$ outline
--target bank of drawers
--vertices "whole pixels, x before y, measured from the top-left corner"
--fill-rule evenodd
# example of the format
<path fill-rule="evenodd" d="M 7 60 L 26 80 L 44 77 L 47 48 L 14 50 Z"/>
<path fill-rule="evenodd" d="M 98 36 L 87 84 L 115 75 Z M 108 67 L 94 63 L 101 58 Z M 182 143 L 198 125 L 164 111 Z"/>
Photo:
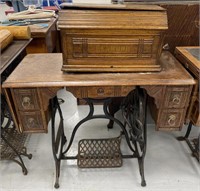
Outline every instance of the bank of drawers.
<path fill-rule="evenodd" d="M 42 109 L 42 105 L 41 100 L 39 96 L 38 90 L 36 88 L 34 89 L 29 88 L 27 89 L 12 89 L 12 96 L 14 99 L 15 108 L 19 109 L 18 110 L 17 113 L 21 130 L 21 131 L 26 132 L 47 132 L 47 125 L 46 112 Z"/>
<path fill-rule="evenodd" d="M 156 115 L 156 124 L 157 130 L 180 130 L 184 122 L 186 112 L 188 105 L 192 87 L 188 86 L 163 86 L 163 94 L 160 98 L 160 106 L 157 110 Z M 19 110 L 15 113 L 17 113 L 21 130 L 21 131 L 26 132 L 47 132 L 47 111 L 43 107 L 42 99 L 40 97 L 40 91 L 36 88 L 28 88 L 26 89 L 12 89 L 12 96 L 14 100 L 15 107 Z M 88 87 L 70 88 L 65 88 L 74 94 L 78 98 L 85 98 L 89 97 L 93 98 L 98 97 L 98 98 L 105 97 L 111 97 L 126 96 L 129 92 L 135 88 L 134 86 L 120 87 L 108 87 L 106 86 L 98 87 L 99 86 L 87 88 Z"/>
<path fill-rule="evenodd" d="M 191 92 L 191 87 L 189 86 L 169 86 L 171 87 L 166 87 L 164 99 L 162 103 L 161 104 L 159 112 L 158 110 L 157 123 L 157 130 L 161 129 L 176 130 L 180 130 L 183 125 L 187 109 Z"/>

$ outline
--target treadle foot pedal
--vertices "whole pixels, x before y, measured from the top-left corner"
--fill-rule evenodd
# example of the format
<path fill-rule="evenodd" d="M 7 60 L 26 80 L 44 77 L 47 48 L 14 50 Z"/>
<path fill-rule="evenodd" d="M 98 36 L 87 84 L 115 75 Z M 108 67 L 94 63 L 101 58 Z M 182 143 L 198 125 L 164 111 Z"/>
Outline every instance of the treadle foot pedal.
<path fill-rule="evenodd" d="M 78 148 L 78 158 L 77 163 L 78 167 L 83 168 L 102 168 L 121 167 L 122 165 L 122 156 L 120 148 L 121 140 L 121 136 L 115 138 L 97 139 L 83 139 L 79 141 Z"/>

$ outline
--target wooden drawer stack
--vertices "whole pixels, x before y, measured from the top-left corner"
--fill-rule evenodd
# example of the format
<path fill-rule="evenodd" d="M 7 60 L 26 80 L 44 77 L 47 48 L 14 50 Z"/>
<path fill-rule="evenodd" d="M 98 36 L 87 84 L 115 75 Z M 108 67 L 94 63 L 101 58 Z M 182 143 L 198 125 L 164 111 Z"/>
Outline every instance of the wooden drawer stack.
<path fill-rule="evenodd" d="M 155 88 L 149 87 L 143 88 L 147 89 L 147 92 L 151 95 L 149 89 L 151 89 L 151 92 L 155 92 L 155 94 L 157 94 L 158 99 L 156 102 L 154 99 L 150 98 L 150 107 L 152 115 L 156 123 L 156 130 L 181 130 L 182 127 L 185 120 L 185 117 L 186 113 L 189 103 L 192 87 L 190 86 L 172 86 L 158 87 L 156 86 Z M 162 101 L 161 97 L 165 98 Z M 161 92 L 160 94 L 157 92 Z"/>
<path fill-rule="evenodd" d="M 185 115 L 186 113 L 186 109 L 188 106 L 191 91 L 191 87 L 184 87 L 179 86 L 175 87 L 167 87 L 166 90 L 165 94 L 166 94 L 163 107 L 162 110 L 159 111 L 158 116 L 159 121 L 158 122 L 159 129 L 167 129 L 180 130 L 184 122 Z"/>
<path fill-rule="evenodd" d="M 15 108 L 19 109 L 18 110 L 17 113 L 19 121 L 20 126 L 19 124 L 20 131 L 25 132 L 47 132 L 47 120 L 48 122 L 47 115 L 48 117 L 47 112 L 43 107 L 42 101 L 39 94 L 39 89 L 33 88 L 35 89 L 29 88 L 25 88 L 27 89 L 12 89 L 11 93 L 14 99 Z"/>

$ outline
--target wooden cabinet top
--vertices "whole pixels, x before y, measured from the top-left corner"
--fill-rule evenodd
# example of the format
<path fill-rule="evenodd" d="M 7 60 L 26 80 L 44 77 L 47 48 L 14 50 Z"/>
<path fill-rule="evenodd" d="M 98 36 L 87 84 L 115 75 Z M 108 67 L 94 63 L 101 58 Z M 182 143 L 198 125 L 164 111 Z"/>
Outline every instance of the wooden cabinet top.
<path fill-rule="evenodd" d="M 24 49 L 25 51 L 26 46 L 30 43 L 31 40 L 14 40 L 1 54 L 1 60 L 0 69 L 0 73 L 1 75 L 4 71 L 13 61 Z"/>
<path fill-rule="evenodd" d="M 190 75 L 184 68 L 170 53 L 166 51 L 161 54 L 160 61 L 163 67 L 161 72 L 135 73 L 71 73 L 61 72 L 62 62 L 62 54 L 58 53 L 48 54 L 30 54 L 25 57 L 15 70 L 3 84 L 3 88 L 18 88 L 22 87 L 26 88 L 31 87 L 52 87 L 89 86 L 121 86 L 144 85 L 190 85 L 195 84 L 194 79 Z"/>
<path fill-rule="evenodd" d="M 56 26 L 57 18 L 54 18 L 50 19 L 50 21 L 44 23 L 49 25 L 47 26 L 49 27 L 43 27 L 45 28 L 39 27 L 36 25 L 29 25 L 30 27 L 31 32 L 31 36 L 32 38 L 36 38 L 45 37 L 46 35 L 51 29 L 55 24 Z"/>
<path fill-rule="evenodd" d="M 67 9 L 59 11 L 58 27 L 62 29 L 63 28 L 68 28 L 91 29 L 122 29 L 120 30 L 127 29 L 142 29 L 147 30 L 151 29 L 158 30 L 165 30 L 168 28 L 167 19 L 167 14 L 165 9 L 156 5 L 111 5 L 113 4 L 107 5 L 90 5 L 89 7 L 82 5 L 71 4 L 73 6 L 67 6 Z"/>

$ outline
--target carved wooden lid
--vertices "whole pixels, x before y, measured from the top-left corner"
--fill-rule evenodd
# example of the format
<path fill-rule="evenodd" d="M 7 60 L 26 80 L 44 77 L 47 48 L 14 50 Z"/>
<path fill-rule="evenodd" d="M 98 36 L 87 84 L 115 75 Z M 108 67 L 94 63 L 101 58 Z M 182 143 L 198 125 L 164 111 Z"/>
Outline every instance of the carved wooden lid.
<path fill-rule="evenodd" d="M 61 29 L 67 28 L 66 29 L 72 28 L 70 29 L 139 29 L 143 29 L 147 30 L 151 29 L 156 30 L 165 30 L 168 28 L 167 19 L 167 14 L 165 9 L 156 5 L 124 5 L 116 4 L 118 5 L 111 4 L 105 5 L 89 4 L 91 5 L 83 4 L 64 4 L 63 2 L 62 6 L 64 10 L 59 11 L 58 27 Z"/>

